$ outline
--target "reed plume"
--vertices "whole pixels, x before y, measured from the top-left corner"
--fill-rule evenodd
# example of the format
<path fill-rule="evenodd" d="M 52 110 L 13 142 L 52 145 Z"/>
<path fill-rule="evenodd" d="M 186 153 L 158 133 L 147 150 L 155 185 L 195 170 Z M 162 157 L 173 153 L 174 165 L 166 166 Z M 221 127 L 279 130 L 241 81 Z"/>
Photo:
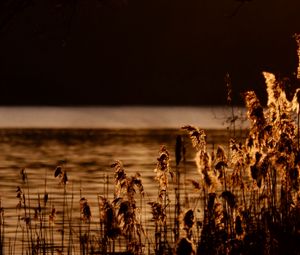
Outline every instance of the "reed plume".
<path fill-rule="evenodd" d="M 298 65 L 297 70 L 297 78 L 300 79 L 300 34 L 295 34 L 294 37 L 296 41 L 297 47 Z"/>
<path fill-rule="evenodd" d="M 126 172 L 121 161 L 117 161 L 111 165 L 115 170 L 115 188 L 114 199 L 113 203 L 116 214 L 118 225 L 121 232 L 126 238 L 127 244 L 127 250 L 135 254 L 140 254 L 143 248 L 142 241 L 142 236 L 145 232 L 140 221 L 141 217 L 140 210 L 142 209 L 137 207 L 136 196 L 139 192 L 141 199 L 144 195 L 144 189 L 140 174 L 137 172 L 135 176 L 127 177 Z M 168 165 L 164 158 L 160 160 L 160 165 L 163 171 L 167 171 Z"/>
<path fill-rule="evenodd" d="M 192 142 L 193 147 L 196 148 L 197 151 L 206 151 L 206 136 L 205 131 L 197 128 L 190 125 L 187 125 L 180 128 L 188 132 L 190 138 Z"/>
<path fill-rule="evenodd" d="M 82 217 L 81 219 L 85 222 L 90 222 L 91 218 L 91 212 L 90 207 L 86 198 L 82 197 L 80 200 L 80 209 Z"/>
<path fill-rule="evenodd" d="M 66 185 L 68 183 L 68 179 L 67 172 L 64 170 L 63 170 L 61 166 L 57 166 L 54 172 L 54 176 L 55 178 L 59 178 L 60 179 L 60 183 L 64 185 Z"/>

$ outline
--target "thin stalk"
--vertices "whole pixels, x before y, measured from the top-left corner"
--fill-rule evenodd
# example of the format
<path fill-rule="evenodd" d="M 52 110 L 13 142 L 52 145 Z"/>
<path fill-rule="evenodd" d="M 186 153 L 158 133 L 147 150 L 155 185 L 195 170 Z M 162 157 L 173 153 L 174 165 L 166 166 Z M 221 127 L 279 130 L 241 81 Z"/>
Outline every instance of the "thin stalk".
<path fill-rule="evenodd" d="M 72 248 L 73 244 L 72 227 L 72 218 L 73 206 L 74 194 L 73 189 L 73 185 L 72 183 L 72 187 L 71 204 L 70 212 L 69 221 L 69 234 L 68 251 L 68 255 L 72 254 Z"/>
<path fill-rule="evenodd" d="M 51 254 L 52 255 L 54 255 L 54 218 L 53 220 L 52 218 L 50 222 L 50 216 L 49 217 L 48 224 L 49 228 L 48 226 L 49 236 L 49 243 Z M 54 206 L 53 205 L 51 200 L 50 205 L 51 211 L 52 209 L 53 211 Z M 52 211 L 51 212 L 52 215 Z"/>
<path fill-rule="evenodd" d="M 176 179 L 175 196 L 176 200 L 175 209 L 174 221 L 175 231 L 174 230 L 175 236 L 174 235 L 175 241 L 178 240 L 179 236 L 179 218 L 178 220 L 180 213 L 180 175 L 179 168 L 180 167 L 176 166 Z"/>
<path fill-rule="evenodd" d="M 30 198 L 30 194 L 29 183 L 27 175 L 26 174 L 27 194 L 28 206 L 29 206 L 28 210 L 29 218 L 29 224 L 30 236 L 31 250 L 30 250 L 33 255 L 34 255 L 34 244 L 32 231 L 31 218 L 31 209 Z"/>
<path fill-rule="evenodd" d="M 297 133 L 298 131 L 297 140 L 298 150 L 299 152 L 300 137 L 300 111 L 298 111 L 297 116 Z"/>
<path fill-rule="evenodd" d="M 18 219 L 16 228 L 14 237 L 13 248 L 13 253 L 15 254 L 16 241 L 17 239 L 18 229 L 20 225 L 20 214 L 18 214 Z"/>
<path fill-rule="evenodd" d="M 45 227 L 43 229 L 43 254 L 46 254 L 46 249 L 48 242 L 48 237 L 47 235 L 48 231 L 46 231 L 46 222 L 47 204 L 48 200 L 47 185 L 47 170 L 45 170 L 44 188 L 43 208 L 42 209 L 42 221 Z"/>
<path fill-rule="evenodd" d="M 99 221 L 99 240 L 103 240 L 104 237 L 103 232 L 103 221 L 101 215 L 100 201 L 100 197 L 98 195 L 97 199 L 98 201 L 98 205 Z M 102 250 L 101 244 L 100 246 L 99 244 L 99 249 Z M 100 242 L 99 243 L 100 245 Z M 103 244 L 102 245 L 103 247 Z"/>
<path fill-rule="evenodd" d="M 66 188 L 66 184 L 64 184 L 64 188 L 63 201 L 63 205 L 62 220 L 61 238 L 61 249 L 63 254 L 64 248 L 64 237 L 65 221 L 65 215 L 66 199 L 66 193 L 67 195 Z"/>
<path fill-rule="evenodd" d="M 0 250 L 1 254 L 4 254 L 4 240 L 5 240 L 4 238 L 5 230 L 4 213 L 4 209 L 2 207 L 2 201 L 0 198 Z"/>
<path fill-rule="evenodd" d="M 23 195 L 24 212 L 25 216 L 25 223 L 27 236 L 25 237 L 27 237 L 27 241 L 29 252 L 33 250 L 31 250 L 32 246 L 31 245 L 32 243 L 30 239 L 31 239 L 30 230 L 31 228 L 29 226 L 31 218 L 28 216 L 26 200 L 26 196 L 24 193 Z M 30 216 L 30 208 L 29 210 L 29 214 Z"/>
<path fill-rule="evenodd" d="M 79 220 L 80 218 L 79 223 L 79 237 L 80 249 L 80 253 L 84 254 L 84 249 L 82 233 L 82 227 L 81 216 L 81 212 L 79 212 Z M 80 199 L 82 196 L 81 181 L 80 184 Z"/>
<path fill-rule="evenodd" d="M 22 249 L 22 255 L 24 254 L 24 231 L 22 227 L 22 244 L 21 247 L 22 245 L 21 251 Z"/>

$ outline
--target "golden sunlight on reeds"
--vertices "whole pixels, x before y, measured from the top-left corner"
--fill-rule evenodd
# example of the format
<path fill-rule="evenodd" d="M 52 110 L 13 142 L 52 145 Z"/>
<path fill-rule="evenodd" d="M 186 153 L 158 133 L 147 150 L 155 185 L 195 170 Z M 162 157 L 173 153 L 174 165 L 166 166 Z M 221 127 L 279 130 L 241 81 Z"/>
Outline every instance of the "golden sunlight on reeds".
<path fill-rule="evenodd" d="M 300 34 L 295 34 L 294 37 L 296 41 L 297 45 L 297 49 L 298 61 L 297 76 L 298 79 L 300 79 Z"/>
<path fill-rule="evenodd" d="M 179 130 L 176 140 L 175 161 L 171 157 L 170 149 L 163 145 L 158 151 L 157 158 L 153 158 L 154 169 L 143 169 L 133 174 L 128 172 L 120 159 L 111 164 L 111 176 L 103 176 L 99 191 L 94 190 L 97 199 L 96 210 L 80 188 L 80 197 L 76 202 L 66 165 L 62 164 L 53 169 L 52 178 L 59 182 L 59 187 L 55 191 L 55 195 L 50 193 L 46 176 L 38 194 L 32 193 L 27 169 L 22 168 L 20 175 L 21 185 L 16 187 L 16 212 L 12 217 L 15 221 L 13 237 L 6 238 L 6 228 L 5 201 L 0 201 L 0 254 L 152 254 L 159 255 L 174 254 L 178 255 L 263 254 L 300 254 L 300 201 L 299 88 L 290 102 L 281 81 L 273 73 L 263 72 L 268 97 L 267 108 L 263 107 L 254 91 L 247 91 L 244 96 L 249 126 L 243 133 L 243 137 L 229 135 L 227 144 L 215 146 L 207 142 L 208 133 L 202 129 L 187 124 Z M 194 172 L 187 177 L 186 170 L 187 166 L 186 157 L 188 147 L 195 156 Z M 144 185 L 146 170 L 150 173 L 152 185 L 156 190 L 148 191 Z"/>

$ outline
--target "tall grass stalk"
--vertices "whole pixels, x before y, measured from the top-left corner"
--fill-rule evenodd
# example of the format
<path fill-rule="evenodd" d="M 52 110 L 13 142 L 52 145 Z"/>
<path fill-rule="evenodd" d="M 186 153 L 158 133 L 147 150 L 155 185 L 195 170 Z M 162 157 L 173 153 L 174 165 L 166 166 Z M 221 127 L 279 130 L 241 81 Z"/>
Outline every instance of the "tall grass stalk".
<path fill-rule="evenodd" d="M 2 200 L 0 197 L 0 253 L 3 254 L 4 254 L 4 249 L 5 245 L 4 240 L 5 242 L 5 227 L 4 212 L 4 208 L 2 206 Z"/>

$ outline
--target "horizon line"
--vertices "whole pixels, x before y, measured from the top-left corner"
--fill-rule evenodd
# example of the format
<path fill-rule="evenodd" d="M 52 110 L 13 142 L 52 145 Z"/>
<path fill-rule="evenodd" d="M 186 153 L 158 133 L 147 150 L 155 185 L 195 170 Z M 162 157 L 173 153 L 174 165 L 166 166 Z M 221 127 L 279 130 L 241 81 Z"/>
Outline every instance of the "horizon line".
<path fill-rule="evenodd" d="M 226 119 L 230 118 L 231 108 L 216 106 L 197 106 L 171 106 L 167 107 L 157 106 L 153 107 L 149 106 L 116 106 L 112 107 L 108 106 L 72 107 L 43 106 L 38 107 L 32 106 L 23 107 L 11 106 L 8 107 L 0 106 L 0 128 L 76 128 L 121 129 L 144 129 L 179 128 L 185 125 L 191 125 L 207 129 L 222 129 L 226 128 Z M 244 108 L 240 107 L 234 107 L 240 115 L 245 112 Z"/>

